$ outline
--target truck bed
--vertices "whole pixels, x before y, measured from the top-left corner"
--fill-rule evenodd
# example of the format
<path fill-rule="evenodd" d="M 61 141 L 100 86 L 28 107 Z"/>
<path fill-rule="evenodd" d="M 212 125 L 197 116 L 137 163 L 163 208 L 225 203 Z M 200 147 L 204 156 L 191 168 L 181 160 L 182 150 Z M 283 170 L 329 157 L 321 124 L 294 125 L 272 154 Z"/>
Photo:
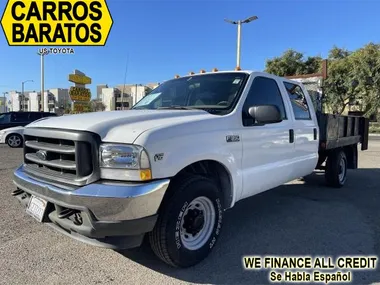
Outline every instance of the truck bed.
<path fill-rule="evenodd" d="M 327 150 L 354 144 L 361 143 L 361 150 L 368 150 L 369 119 L 365 118 L 366 117 L 337 115 L 322 113 L 317 112 L 317 117 L 319 126 L 320 134 L 320 149 Z"/>

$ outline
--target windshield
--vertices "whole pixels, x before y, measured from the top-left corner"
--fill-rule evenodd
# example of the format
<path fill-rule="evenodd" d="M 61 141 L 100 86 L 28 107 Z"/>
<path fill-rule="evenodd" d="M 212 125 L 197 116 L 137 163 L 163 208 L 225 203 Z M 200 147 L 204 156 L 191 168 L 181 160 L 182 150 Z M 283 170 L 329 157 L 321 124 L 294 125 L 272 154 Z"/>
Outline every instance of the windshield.
<path fill-rule="evenodd" d="M 160 85 L 134 105 L 132 109 L 163 109 L 168 108 L 191 109 L 193 108 L 216 112 L 229 110 L 233 107 L 235 100 L 240 94 L 242 87 L 248 75 L 245 73 L 235 73 L 217 73 L 191 76 L 170 80 L 165 82 Z"/>
<path fill-rule="evenodd" d="M 9 121 L 10 117 L 10 114 L 0 114 L 0 124 L 1 124 L 9 123 L 10 119 Z"/>

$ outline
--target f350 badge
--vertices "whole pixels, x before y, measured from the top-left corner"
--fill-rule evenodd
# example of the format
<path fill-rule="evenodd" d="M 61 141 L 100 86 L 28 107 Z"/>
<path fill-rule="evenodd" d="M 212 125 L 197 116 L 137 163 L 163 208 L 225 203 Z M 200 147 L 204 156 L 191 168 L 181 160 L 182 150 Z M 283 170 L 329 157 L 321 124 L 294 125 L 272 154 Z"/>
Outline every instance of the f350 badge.
<path fill-rule="evenodd" d="M 164 155 L 164 153 L 157 153 L 159 154 L 155 154 L 154 157 L 154 161 L 159 161 L 163 159 Z"/>
<path fill-rule="evenodd" d="M 226 141 L 229 142 L 239 142 L 240 140 L 240 136 L 238 135 L 227 135 L 226 137 Z"/>

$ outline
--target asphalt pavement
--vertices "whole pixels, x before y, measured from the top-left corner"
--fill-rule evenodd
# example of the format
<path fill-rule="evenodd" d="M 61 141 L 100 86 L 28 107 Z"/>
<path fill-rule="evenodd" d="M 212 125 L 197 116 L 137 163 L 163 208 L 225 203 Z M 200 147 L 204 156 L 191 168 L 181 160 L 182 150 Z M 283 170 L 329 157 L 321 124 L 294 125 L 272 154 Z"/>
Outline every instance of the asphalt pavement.
<path fill-rule="evenodd" d="M 267 271 L 245 271 L 242 267 L 242 255 L 317 255 L 328 256 L 351 255 L 380 255 L 380 140 L 370 139 L 369 150 L 359 153 L 359 170 L 349 170 L 346 186 L 340 190 L 325 187 L 323 174 L 317 172 L 302 180 L 298 180 L 237 203 L 233 209 L 226 212 L 222 235 L 212 253 L 203 263 L 188 269 L 174 269 L 165 265 L 154 256 L 148 246 L 121 252 L 89 246 L 59 234 L 25 214 L 20 205 L 9 193 L 15 189 L 12 180 L 12 172 L 20 164 L 22 157 L 22 149 L 12 149 L 3 145 L 0 149 L 0 284 L 166 284 L 269 284 Z M 366 271 L 353 271 L 353 284 L 372 284 L 380 281 L 380 269 Z"/>

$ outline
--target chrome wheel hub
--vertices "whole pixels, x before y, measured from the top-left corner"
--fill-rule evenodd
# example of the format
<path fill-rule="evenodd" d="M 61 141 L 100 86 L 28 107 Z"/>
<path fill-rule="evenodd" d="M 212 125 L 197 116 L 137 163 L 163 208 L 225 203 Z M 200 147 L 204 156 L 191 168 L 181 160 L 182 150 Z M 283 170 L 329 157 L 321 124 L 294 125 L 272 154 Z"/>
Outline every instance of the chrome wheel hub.
<path fill-rule="evenodd" d="M 181 241 L 184 247 L 189 250 L 196 250 L 204 246 L 210 237 L 213 231 L 215 223 L 216 212 L 214 206 L 212 202 L 209 198 L 202 196 L 204 197 L 199 197 L 190 202 L 183 215 L 181 219 L 181 230 L 180 228 Z"/>

